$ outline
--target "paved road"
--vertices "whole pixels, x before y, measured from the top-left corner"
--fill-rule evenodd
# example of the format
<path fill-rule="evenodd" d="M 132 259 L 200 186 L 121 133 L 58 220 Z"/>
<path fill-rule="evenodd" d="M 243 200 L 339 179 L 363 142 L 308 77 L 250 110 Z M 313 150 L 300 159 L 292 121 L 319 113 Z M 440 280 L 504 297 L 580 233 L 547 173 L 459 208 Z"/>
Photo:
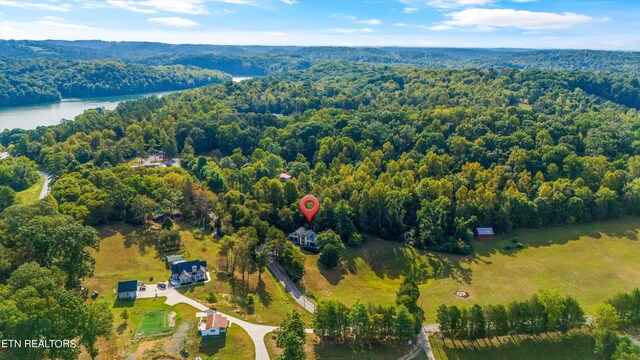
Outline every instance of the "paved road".
<path fill-rule="evenodd" d="M 44 177 L 45 179 L 41 192 L 40 191 L 39 199 L 43 199 L 46 195 L 50 193 L 50 187 L 51 175 L 48 174 L 42 171 L 38 171 L 40 175 Z"/>
<path fill-rule="evenodd" d="M 285 272 L 283 268 L 274 260 L 270 259 L 268 265 L 270 269 L 287 292 L 306 310 L 311 313 L 315 313 L 315 304 L 311 301 L 300 292 L 294 283 Z"/>
<path fill-rule="evenodd" d="M 426 324 L 428 325 L 423 325 L 422 329 L 418 337 L 418 342 L 424 351 L 427 356 L 428 360 L 435 360 L 435 356 L 432 349 L 429 338 L 429 333 L 439 332 L 439 324 Z"/>
<path fill-rule="evenodd" d="M 180 293 L 175 289 L 171 287 L 164 290 L 157 288 L 157 285 L 146 285 L 146 291 L 137 291 L 137 298 L 155 298 L 157 293 L 157 297 L 166 297 L 165 304 L 172 306 L 181 303 L 187 304 L 203 312 L 216 312 L 216 310 L 210 309 L 204 305 Z M 275 330 L 276 326 L 269 326 L 253 324 L 224 313 L 219 312 L 228 318 L 230 322 L 242 327 L 250 336 L 255 346 L 255 360 L 265 360 L 269 359 L 268 353 L 265 345 L 264 338 L 266 334 Z"/>

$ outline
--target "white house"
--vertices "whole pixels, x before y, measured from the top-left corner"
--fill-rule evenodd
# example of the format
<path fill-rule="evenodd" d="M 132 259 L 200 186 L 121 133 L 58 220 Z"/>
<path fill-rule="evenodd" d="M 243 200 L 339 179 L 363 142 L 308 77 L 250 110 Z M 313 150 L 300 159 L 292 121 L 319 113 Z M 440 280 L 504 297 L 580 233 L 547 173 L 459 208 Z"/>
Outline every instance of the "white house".
<path fill-rule="evenodd" d="M 287 238 L 295 244 L 306 247 L 317 247 L 316 240 L 317 234 L 312 230 L 301 227 L 292 233 Z"/>
<path fill-rule="evenodd" d="M 135 299 L 137 294 L 138 286 L 138 280 L 130 280 L 128 281 L 122 281 L 118 282 L 118 299 Z"/>
<path fill-rule="evenodd" d="M 207 315 L 206 318 L 202 318 L 198 325 L 198 330 L 201 336 L 215 336 L 225 334 L 228 326 L 228 321 L 226 317 L 216 312 L 217 313 Z"/>
<path fill-rule="evenodd" d="M 171 269 L 172 273 L 170 281 L 172 285 L 176 286 L 207 280 L 207 265 L 206 261 L 192 260 L 194 261 L 184 261 L 171 264 Z"/>

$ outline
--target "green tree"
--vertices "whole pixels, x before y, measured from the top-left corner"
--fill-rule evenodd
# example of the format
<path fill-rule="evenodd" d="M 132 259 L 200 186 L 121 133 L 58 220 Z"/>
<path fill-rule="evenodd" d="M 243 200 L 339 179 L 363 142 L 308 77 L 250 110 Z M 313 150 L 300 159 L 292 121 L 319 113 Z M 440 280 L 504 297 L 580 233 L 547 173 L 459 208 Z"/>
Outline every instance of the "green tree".
<path fill-rule="evenodd" d="M 327 230 L 318 234 L 316 241 L 320 250 L 319 262 L 328 268 L 332 268 L 338 265 L 340 258 L 345 247 L 339 235 L 331 230 Z"/>
<path fill-rule="evenodd" d="M 114 318 L 109 306 L 106 302 L 98 302 L 87 304 L 84 313 L 84 317 L 81 329 L 80 343 L 84 345 L 91 358 L 94 359 L 98 356 L 99 350 L 95 345 L 98 338 L 110 336 L 113 330 L 113 324 Z M 124 320 L 128 319 L 128 312 L 125 312 L 121 315 Z"/>
<path fill-rule="evenodd" d="M 295 309 L 287 315 L 276 331 L 276 347 L 283 349 L 283 353 L 279 359 L 284 360 L 304 360 L 306 356 L 305 355 L 304 346 L 306 341 L 306 337 L 302 320 L 299 313 Z"/>

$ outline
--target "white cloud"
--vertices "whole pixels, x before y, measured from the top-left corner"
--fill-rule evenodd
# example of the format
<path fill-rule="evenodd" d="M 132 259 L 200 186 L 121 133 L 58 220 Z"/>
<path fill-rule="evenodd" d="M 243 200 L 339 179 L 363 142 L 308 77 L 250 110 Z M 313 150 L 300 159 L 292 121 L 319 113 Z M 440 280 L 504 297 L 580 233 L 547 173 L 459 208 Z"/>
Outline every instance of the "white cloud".
<path fill-rule="evenodd" d="M 467 7 L 481 6 L 485 6 L 493 4 L 497 0 L 429 0 L 426 4 L 432 7 L 443 9 L 453 9 Z"/>
<path fill-rule="evenodd" d="M 560 13 L 534 12 L 525 10 L 505 9 L 467 9 L 447 14 L 450 19 L 434 26 L 429 27 L 430 30 L 449 30 L 455 28 L 471 28 L 481 31 L 493 30 L 495 28 L 517 28 L 525 30 L 553 30 L 566 28 L 593 21 L 606 21 L 609 19 L 595 19 L 589 16 L 575 13 Z"/>
<path fill-rule="evenodd" d="M 288 5 L 292 5 L 298 2 L 295 0 L 282 0 L 280 1 Z"/>
<path fill-rule="evenodd" d="M 126 1 L 118 0 L 108 0 L 107 3 L 113 7 L 126 10 L 141 13 L 148 13 L 146 14 L 156 13 L 156 10 L 152 9 L 144 8 L 140 8 L 133 5 Z"/>
<path fill-rule="evenodd" d="M 331 32 L 345 34 L 351 34 L 366 33 L 370 33 L 374 32 L 374 30 L 370 28 L 333 28 L 328 30 Z"/>
<path fill-rule="evenodd" d="M 70 23 L 62 18 L 55 16 L 46 16 L 41 18 L 35 22 L 37 24 L 55 28 L 68 29 L 72 29 L 77 30 L 82 29 L 84 30 L 91 29 L 91 27 L 85 25 Z"/>
<path fill-rule="evenodd" d="M 398 27 L 406 27 L 407 25 L 406 23 L 398 22 L 397 23 L 393 23 L 392 25 Z"/>
<path fill-rule="evenodd" d="M 178 17 L 159 17 L 155 18 L 150 18 L 146 21 L 160 23 L 164 25 L 178 27 L 191 27 L 200 25 L 200 24 L 192 20 L 184 18 Z"/>
<path fill-rule="evenodd" d="M 404 13 L 410 14 L 418 11 L 418 9 L 414 7 L 405 7 L 403 10 Z"/>
<path fill-rule="evenodd" d="M 107 0 L 107 4 L 113 7 L 135 12 L 149 14 L 159 12 L 166 12 L 197 15 L 200 14 L 208 14 L 209 12 L 204 4 L 204 0 L 182 0 L 178 1 L 166 0 Z"/>
<path fill-rule="evenodd" d="M 69 11 L 70 6 L 68 4 L 58 5 L 49 4 L 43 3 L 32 3 L 19 1 L 0 0 L 0 6 L 14 7 L 28 9 L 37 10 L 41 10 L 56 11 L 65 12 Z"/>
<path fill-rule="evenodd" d="M 381 20 L 377 19 L 361 19 L 363 20 L 359 20 L 355 21 L 355 23 L 359 24 L 374 25 L 372 26 L 379 25 L 383 22 Z"/>

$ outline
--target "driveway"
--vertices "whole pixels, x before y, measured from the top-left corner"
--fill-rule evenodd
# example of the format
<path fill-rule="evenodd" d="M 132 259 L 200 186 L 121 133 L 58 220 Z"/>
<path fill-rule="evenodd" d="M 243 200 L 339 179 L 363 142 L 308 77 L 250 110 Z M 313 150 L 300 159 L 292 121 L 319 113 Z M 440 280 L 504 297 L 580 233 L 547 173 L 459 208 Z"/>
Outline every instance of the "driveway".
<path fill-rule="evenodd" d="M 185 303 L 203 312 L 215 313 L 216 311 L 182 294 L 172 287 L 165 289 L 158 289 L 156 284 L 146 285 L 146 291 L 137 291 L 137 298 L 143 298 L 166 297 L 165 303 L 170 306 L 180 303 Z M 227 317 L 229 321 L 243 328 L 250 336 L 254 344 L 256 354 L 255 355 L 255 360 L 265 360 L 269 359 L 268 353 L 265 345 L 264 338 L 268 333 L 273 331 L 278 327 L 253 324 L 237 318 L 233 316 L 219 312 L 223 315 Z"/>
<path fill-rule="evenodd" d="M 38 171 L 40 175 L 44 177 L 45 179 L 42 189 L 39 195 L 39 199 L 43 199 L 46 195 L 50 193 L 51 188 L 50 190 L 51 175 L 48 174 L 42 171 Z"/>
<path fill-rule="evenodd" d="M 284 288 L 304 309 L 311 313 L 315 313 L 315 306 L 313 302 L 312 302 L 300 292 L 294 283 L 285 272 L 283 268 L 274 260 L 270 259 L 268 264 L 269 268 L 273 273 Z"/>

